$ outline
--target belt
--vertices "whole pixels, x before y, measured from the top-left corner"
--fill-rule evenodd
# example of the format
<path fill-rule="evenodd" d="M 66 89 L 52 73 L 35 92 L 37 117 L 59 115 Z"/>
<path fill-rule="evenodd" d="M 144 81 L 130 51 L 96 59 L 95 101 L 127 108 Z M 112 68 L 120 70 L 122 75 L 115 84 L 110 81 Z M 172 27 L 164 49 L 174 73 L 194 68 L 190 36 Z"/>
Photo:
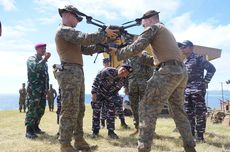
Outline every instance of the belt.
<path fill-rule="evenodd" d="M 61 60 L 61 64 L 65 70 L 66 69 L 69 67 L 77 67 L 75 66 L 82 68 L 83 68 L 83 65 L 76 63 L 72 63 L 62 62 Z"/>
<path fill-rule="evenodd" d="M 176 60 L 170 60 L 160 63 L 158 67 L 161 67 L 167 65 L 176 65 L 183 66 L 183 62 Z"/>

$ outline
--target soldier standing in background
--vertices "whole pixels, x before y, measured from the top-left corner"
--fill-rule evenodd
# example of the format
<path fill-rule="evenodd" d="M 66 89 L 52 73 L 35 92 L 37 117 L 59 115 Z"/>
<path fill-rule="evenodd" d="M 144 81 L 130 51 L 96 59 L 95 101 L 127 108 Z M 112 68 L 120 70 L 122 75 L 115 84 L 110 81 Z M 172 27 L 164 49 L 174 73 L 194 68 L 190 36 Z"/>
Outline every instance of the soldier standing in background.
<path fill-rule="evenodd" d="M 85 140 L 83 136 L 83 120 L 85 109 L 85 89 L 84 78 L 83 63 L 82 54 L 88 55 L 92 55 L 93 53 L 97 53 L 97 50 L 101 50 L 100 46 L 94 44 L 106 42 L 106 37 L 116 36 L 115 32 L 118 30 L 112 30 L 108 28 L 99 32 L 90 34 L 81 32 L 74 29 L 83 19 L 79 14 L 78 9 L 71 5 L 66 5 L 63 9 L 59 9 L 59 14 L 62 19 L 62 23 L 58 29 L 55 36 L 56 48 L 62 64 L 63 70 L 55 72 L 55 76 L 61 90 L 61 103 L 62 107 L 61 109 L 59 129 L 60 137 L 59 135 L 60 148 L 61 152 L 73 152 L 77 150 L 87 150 L 94 149 L 98 146 L 94 145 L 89 145 Z M 72 136 L 74 139 L 74 148 L 71 144 Z"/>
<path fill-rule="evenodd" d="M 22 87 L 23 88 L 19 89 L 19 109 L 20 113 L 23 108 L 24 112 L 26 111 L 26 96 L 27 92 L 25 87 L 25 83 L 22 83 Z"/>
<path fill-rule="evenodd" d="M 57 96 L 57 93 L 55 89 L 54 90 L 51 83 L 49 89 L 47 93 L 47 97 L 49 109 L 49 111 L 53 111 L 54 109 L 54 101 Z"/>
<path fill-rule="evenodd" d="M 42 117 L 44 115 L 46 103 L 46 94 L 48 90 L 49 84 L 49 79 L 47 61 L 50 57 L 52 55 L 48 52 L 46 52 L 46 44 L 42 43 L 40 43 L 35 45 L 36 53 L 35 55 L 30 57 L 27 61 L 27 71 L 28 79 L 27 94 L 26 101 L 28 110 L 26 114 L 25 122 L 26 128 L 26 137 L 32 139 L 37 137 L 36 133 L 37 134 L 45 133 L 39 128 L 39 124 Z"/>
<path fill-rule="evenodd" d="M 145 93 L 139 106 L 139 128 L 138 151 L 141 152 L 150 152 L 155 130 L 157 117 L 162 110 L 162 109 L 167 101 L 169 106 L 172 112 L 171 114 L 181 135 L 183 142 L 184 150 L 187 152 L 196 152 L 195 148 L 195 143 L 192 135 L 191 128 L 189 121 L 186 114 L 183 109 L 184 97 L 183 93 L 186 86 L 187 81 L 188 77 L 187 72 L 185 66 L 183 62 L 182 54 L 173 35 L 164 25 L 160 23 L 159 16 L 157 11 L 152 10 L 147 12 L 143 15 L 142 24 L 145 29 L 143 33 L 139 35 L 137 39 L 131 44 L 118 50 L 114 48 L 110 48 L 112 53 L 117 55 L 118 60 L 123 60 L 137 55 L 141 52 L 150 44 L 152 48 L 153 54 L 151 59 L 151 63 L 155 65 L 157 69 L 152 76 L 147 82 Z M 141 57 L 144 55 L 140 55 Z"/>
<path fill-rule="evenodd" d="M 185 110 L 188 116 L 190 123 L 192 131 L 193 136 L 196 137 L 196 141 L 200 142 L 204 142 L 204 134 L 206 127 L 206 116 L 207 108 L 205 103 L 205 99 L 206 89 L 208 88 L 208 84 L 211 80 L 216 70 L 214 66 L 202 56 L 198 55 L 193 52 L 193 44 L 191 41 L 187 40 L 183 42 L 182 41 L 182 46 L 180 47 L 183 53 L 186 57 L 184 61 L 185 64 L 188 72 L 188 82 L 185 91 Z M 204 71 L 206 71 L 206 73 L 204 76 Z"/>
<path fill-rule="evenodd" d="M 153 67 L 147 65 L 141 64 L 139 60 L 141 58 L 137 57 L 133 57 L 126 60 L 126 63 L 133 67 L 134 70 L 133 71 L 128 77 L 128 86 L 125 87 L 125 93 L 128 95 L 131 106 L 132 111 L 133 115 L 133 119 L 134 125 L 136 130 L 131 134 L 131 136 L 135 135 L 138 133 L 139 125 L 139 119 L 138 114 L 139 104 L 145 92 L 145 90 L 147 82 L 152 75 L 153 73 Z"/>
<path fill-rule="evenodd" d="M 93 111 L 92 123 L 92 131 L 93 131 L 92 135 L 93 139 L 99 135 L 100 125 L 100 116 L 102 105 L 104 104 L 107 113 L 106 114 L 106 121 L 108 132 L 108 137 L 112 139 L 117 139 L 119 138 L 115 132 L 114 133 L 115 127 L 115 102 L 116 102 L 121 99 L 118 93 L 120 89 L 124 86 L 125 82 L 125 77 L 127 77 L 129 73 L 133 71 L 131 67 L 131 66 L 123 64 L 118 70 L 114 68 L 110 67 L 105 68 L 98 73 L 93 83 L 91 92 L 92 94 L 92 101 L 91 103 Z"/>

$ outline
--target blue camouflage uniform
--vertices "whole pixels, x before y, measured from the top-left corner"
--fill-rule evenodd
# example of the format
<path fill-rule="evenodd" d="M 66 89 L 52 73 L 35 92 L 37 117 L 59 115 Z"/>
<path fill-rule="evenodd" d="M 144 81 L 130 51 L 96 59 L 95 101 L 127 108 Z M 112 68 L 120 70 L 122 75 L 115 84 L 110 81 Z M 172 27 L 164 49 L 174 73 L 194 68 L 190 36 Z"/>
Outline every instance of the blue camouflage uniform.
<path fill-rule="evenodd" d="M 188 76 L 189 76 L 187 85 L 185 91 L 185 101 L 184 106 L 185 104 L 185 110 L 188 116 L 190 122 L 193 135 L 195 136 L 195 129 L 197 134 L 197 138 L 201 138 L 202 141 L 203 139 L 203 135 L 205 131 L 206 125 L 206 114 L 207 110 L 205 102 L 206 86 L 207 83 L 209 83 L 214 74 L 216 70 L 214 66 L 202 56 L 192 53 L 184 62 L 186 66 L 188 72 Z M 206 70 L 207 71 L 205 75 L 204 74 L 204 70 Z"/>
<path fill-rule="evenodd" d="M 97 98 L 96 102 L 91 102 L 92 107 L 93 111 L 92 128 L 93 133 L 98 133 L 100 129 L 100 116 L 102 105 L 104 104 L 106 109 L 107 109 L 106 117 L 107 121 L 107 128 L 110 132 L 111 131 L 115 130 L 115 102 L 120 100 L 121 99 L 118 93 L 120 89 L 124 86 L 125 80 L 125 78 L 119 78 L 118 76 L 118 72 L 115 68 L 109 67 L 107 67 L 100 71 L 97 75 L 92 86 L 92 90 L 91 92 L 92 94 L 96 93 L 97 97 Z"/>

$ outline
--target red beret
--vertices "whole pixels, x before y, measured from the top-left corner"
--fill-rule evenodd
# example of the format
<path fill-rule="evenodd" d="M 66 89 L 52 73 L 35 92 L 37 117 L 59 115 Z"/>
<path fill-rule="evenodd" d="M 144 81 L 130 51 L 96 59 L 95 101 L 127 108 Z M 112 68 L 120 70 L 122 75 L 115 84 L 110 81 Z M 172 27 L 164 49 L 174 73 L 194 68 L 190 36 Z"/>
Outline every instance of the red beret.
<path fill-rule="evenodd" d="M 35 49 L 38 48 L 42 47 L 46 47 L 46 44 L 44 43 L 38 43 L 35 45 Z"/>

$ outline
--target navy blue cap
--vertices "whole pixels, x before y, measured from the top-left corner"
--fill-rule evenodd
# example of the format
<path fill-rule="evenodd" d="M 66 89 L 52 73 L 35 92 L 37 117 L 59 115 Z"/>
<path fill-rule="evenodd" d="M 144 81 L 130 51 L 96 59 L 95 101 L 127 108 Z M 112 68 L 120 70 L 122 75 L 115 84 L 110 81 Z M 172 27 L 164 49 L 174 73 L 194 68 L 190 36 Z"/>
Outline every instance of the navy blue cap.
<path fill-rule="evenodd" d="M 184 41 L 180 44 L 182 44 L 181 48 L 192 47 L 193 47 L 193 43 L 191 41 L 187 40 Z"/>
<path fill-rule="evenodd" d="M 104 65 L 106 63 L 108 63 L 110 62 L 110 58 L 104 58 L 103 61 Z"/>
<path fill-rule="evenodd" d="M 133 68 L 129 65 L 128 64 L 124 64 L 120 67 L 124 67 L 129 73 L 133 72 Z"/>

